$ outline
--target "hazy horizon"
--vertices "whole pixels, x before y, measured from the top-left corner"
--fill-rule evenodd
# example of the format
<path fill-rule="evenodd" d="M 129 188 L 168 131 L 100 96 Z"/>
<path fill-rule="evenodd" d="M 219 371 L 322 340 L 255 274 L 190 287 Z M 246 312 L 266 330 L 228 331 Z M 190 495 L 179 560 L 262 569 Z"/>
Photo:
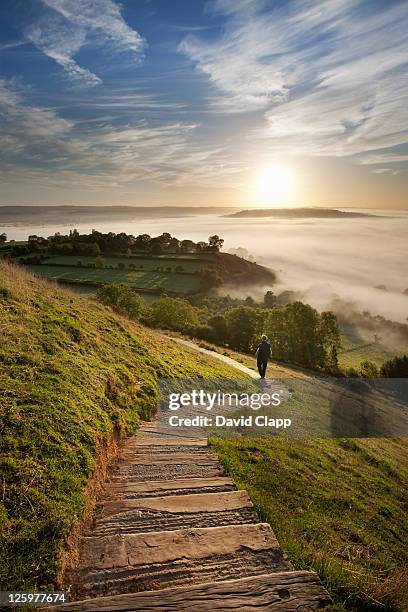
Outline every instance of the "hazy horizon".
<path fill-rule="evenodd" d="M 24 239 L 31 233 L 48 236 L 59 230 L 65 234 L 74 226 L 82 233 L 97 229 L 104 232 L 124 232 L 135 235 L 143 233 L 157 235 L 165 231 L 181 239 L 207 240 L 209 236 L 216 233 L 225 239 L 224 250 L 242 248 L 259 263 L 267 266 L 277 271 L 278 281 L 274 291 L 294 290 L 300 291 L 304 300 L 321 309 L 326 308 L 336 296 L 353 304 L 357 311 L 368 310 L 373 314 L 380 314 L 392 320 L 406 323 L 408 312 L 408 295 L 403 295 L 403 291 L 408 288 L 408 280 L 406 274 L 408 222 L 408 211 L 399 211 L 395 216 L 389 211 L 382 217 L 370 217 L 323 219 L 310 218 L 288 219 L 229 218 L 212 214 L 172 217 L 149 217 L 112 221 L 62 224 L 56 222 L 52 225 L 27 225 L 3 227 L 9 238 Z M 252 294 L 260 298 L 265 287 L 257 289 L 242 287 L 233 291 L 243 297 Z M 386 285 L 386 291 L 376 288 L 382 285 Z"/>

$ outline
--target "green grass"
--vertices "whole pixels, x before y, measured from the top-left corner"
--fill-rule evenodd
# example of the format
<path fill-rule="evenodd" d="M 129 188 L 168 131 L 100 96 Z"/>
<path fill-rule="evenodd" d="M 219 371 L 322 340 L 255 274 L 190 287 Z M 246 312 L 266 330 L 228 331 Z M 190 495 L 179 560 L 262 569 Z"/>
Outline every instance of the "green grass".
<path fill-rule="evenodd" d="M 165 291 L 170 291 L 176 293 L 185 294 L 197 290 L 200 285 L 200 277 L 186 274 L 168 273 L 145 271 L 121 270 L 112 269 L 60 266 L 54 266 L 45 264 L 39 265 L 30 264 L 26 266 L 33 273 L 56 280 L 64 280 L 74 282 L 90 282 L 104 284 L 117 283 L 130 285 L 138 289 L 151 290 L 161 289 Z"/>
<path fill-rule="evenodd" d="M 154 332 L 117 315 L 96 301 L 73 293 L 10 264 L 0 262 L 0 584 L 3 589 L 44 589 L 53 587 L 63 564 L 66 539 L 78 517 L 82 516 L 87 505 L 86 489 L 114 435 L 122 437 L 135 432 L 141 419 L 150 417 L 156 409 L 158 376 L 183 377 L 237 377 L 237 371 L 210 357 L 182 347 Z"/>
<path fill-rule="evenodd" d="M 363 339 L 355 339 L 352 335 L 343 333 L 341 337 L 342 348 L 339 352 L 338 358 L 340 367 L 344 368 L 353 367 L 358 370 L 362 361 L 367 360 L 373 361 L 379 368 L 386 361 L 394 357 L 396 353 L 395 349 L 388 348 L 379 342 L 370 342 Z"/>
<path fill-rule="evenodd" d="M 364 610 L 405 610 L 408 599 L 408 554 L 406 546 L 408 533 L 408 511 L 406 493 L 408 486 L 408 441 L 375 439 L 299 440 L 273 440 L 266 438 L 243 438 L 236 440 L 213 440 L 212 443 L 226 469 L 232 476 L 240 488 L 247 489 L 252 500 L 262 519 L 270 523 L 282 547 L 297 569 L 315 569 L 335 600 L 337 609 Z"/>
<path fill-rule="evenodd" d="M 208 267 L 210 262 L 206 259 L 187 260 L 180 257 L 169 257 L 162 256 L 153 258 L 145 257 L 139 257 L 135 258 L 129 257 L 102 257 L 105 266 L 116 266 L 122 262 L 127 268 L 131 263 L 139 269 L 142 265 L 144 270 L 150 271 L 154 270 L 158 267 L 171 268 L 173 273 L 178 266 L 182 266 L 185 272 L 196 272 Z M 95 263 L 96 257 L 76 255 L 74 256 L 49 256 L 45 261 L 53 264 L 62 265 L 69 265 L 76 266 L 78 261 L 81 261 L 83 265 Z"/>

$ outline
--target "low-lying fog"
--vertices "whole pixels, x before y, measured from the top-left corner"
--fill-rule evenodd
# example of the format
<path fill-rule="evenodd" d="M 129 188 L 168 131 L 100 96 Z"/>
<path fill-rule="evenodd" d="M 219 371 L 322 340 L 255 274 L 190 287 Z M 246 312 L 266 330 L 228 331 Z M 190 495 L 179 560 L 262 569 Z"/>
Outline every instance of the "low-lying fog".
<path fill-rule="evenodd" d="M 408 213 L 403 211 L 361 211 L 386 216 L 361 218 L 313 219 L 227 218 L 207 214 L 181 218 L 139 219 L 133 221 L 107 222 L 92 225 L 78 224 L 77 229 L 81 232 L 88 232 L 94 227 L 101 231 L 125 232 L 135 234 L 146 233 L 156 235 L 166 231 L 182 239 L 203 240 L 216 233 L 225 239 L 224 251 L 243 247 L 258 262 L 273 268 L 278 273 L 279 283 L 274 289 L 275 293 L 288 289 L 301 290 L 305 300 L 319 308 L 324 308 L 335 294 L 348 301 L 352 301 L 359 310 L 367 310 L 374 314 L 380 314 L 395 321 L 406 322 L 408 314 L 408 295 L 403 295 L 403 291 L 408 288 L 407 261 Z M 29 234 L 50 235 L 56 231 L 67 232 L 69 228 L 62 226 L 42 227 L 10 227 L 0 228 L 0 232 L 5 230 L 9 239 L 25 239 Z M 253 290 L 242 287 L 242 295 L 254 294 Z"/>

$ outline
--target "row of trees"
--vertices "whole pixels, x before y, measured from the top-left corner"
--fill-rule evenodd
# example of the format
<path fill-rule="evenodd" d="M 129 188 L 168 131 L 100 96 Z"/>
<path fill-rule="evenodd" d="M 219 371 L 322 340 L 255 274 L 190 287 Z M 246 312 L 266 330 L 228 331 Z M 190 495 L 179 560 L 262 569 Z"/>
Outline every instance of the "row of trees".
<path fill-rule="evenodd" d="M 210 236 L 207 242 L 203 241 L 195 242 L 191 240 L 181 240 L 166 232 L 154 237 L 147 234 L 142 234 L 135 236 L 123 232 L 117 234 L 112 232 L 104 233 L 94 230 L 89 234 L 81 234 L 75 229 L 64 235 L 58 232 L 51 236 L 45 238 L 34 235 L 29 235 L 28 244 L 22 245 L 17 244 L 12 247 L 18 255 L 36 252 L 49 252 L 67 255 L 82 255 L 97 256 L 103 254 L 107 255 L 140 253 L 141 252 L 156 254 L 167 253 L 177 254 L 212 253 L 218 252 L 222 247 L 224 240 L 217 235 Z"/>
<path fill-rule="evenodd" d="M 330 312 L 319 313 L 309 305 L 298 302 L 285 306 L 270 309 L 241 305 L 228 308 L 221 314 L 210 314 L 207 309 L 200 308 L 181 298 L 172 298 L 164 296 L 149 307 L 131 288 L 116 285 L 108 285 L 99 290 L 98 295 L 102 302 L 130 315 L 151 326 L 170 329 L 181 332 L 244 352 L 253 352 L 262 333 L 266 333 L 272 342 L 275 358 L 293 364 L 314 369 L 337 370 L 337 352 L 340 345 L 340 334 L 335 315 Z"/>

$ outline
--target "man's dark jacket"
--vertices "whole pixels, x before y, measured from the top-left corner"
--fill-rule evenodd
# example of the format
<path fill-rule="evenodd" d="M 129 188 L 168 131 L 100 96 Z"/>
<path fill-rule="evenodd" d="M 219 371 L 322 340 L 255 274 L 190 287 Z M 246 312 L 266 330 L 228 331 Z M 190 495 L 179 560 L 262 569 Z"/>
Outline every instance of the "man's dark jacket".
<path fill-rule="evenodd" d="M 260 362 L 266 362 L 270 359 L 272 355 L 272 351 L 270 343 L 266 341 L 261 341 L 257 348 L 257 360 Z"/>

